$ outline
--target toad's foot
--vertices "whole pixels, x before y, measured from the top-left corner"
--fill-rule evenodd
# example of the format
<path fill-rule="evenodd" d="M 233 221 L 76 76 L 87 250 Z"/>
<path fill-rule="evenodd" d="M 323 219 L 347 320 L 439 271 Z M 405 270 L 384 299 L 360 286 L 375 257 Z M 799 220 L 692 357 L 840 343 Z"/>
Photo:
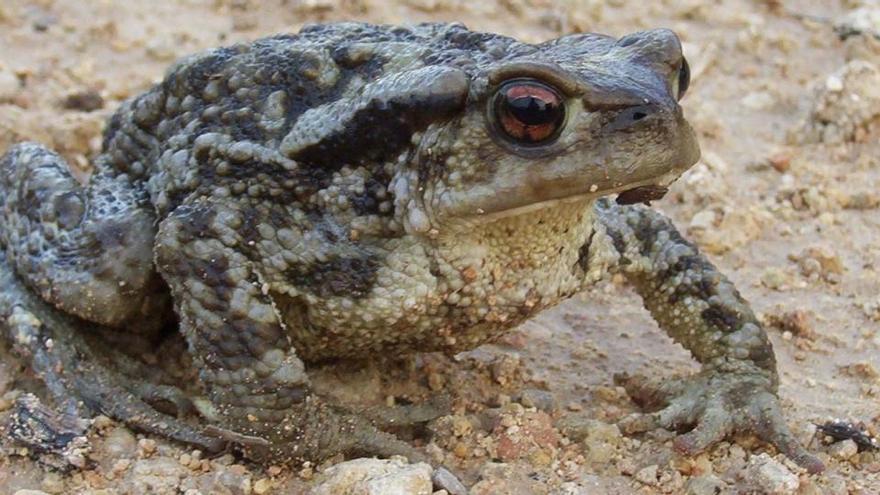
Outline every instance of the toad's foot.
<path fill-rule="evenodd" d="M 407 443 L 388 433 L 380 430 L 362 415 L 348 413 L 326 404 L 319 398 L 310 396 L 305 402 L 292 408 L 284 419 L 276 424 L 276 436 L 271 441 L 255 435 L 247 435 L 212 425 L 206 429 L 207 433 L 237 446 L 242 449 L 247 457 L 258 462 L 299 462 L 316 459 L 325 459 L 338 454 L 349 456 L 371 456 L 388 457 L 398 455 L 403 456 L 414 462 L 427 461 L 425 455 Z"/>
<path fill-rule="evenodd" d="M 744 375 L 705 371 L 693 377 L 673 380 L 650 380 L 644 377 L 619 376 L 615 378 L 627 391 L 636 402 L 650 410 L 660 408 L 652 413 L 630 415 L 621 422 L 620 427 L 627 435 L 659 428 L 678 430 L 693 426 L 690 431 L 677 437 L 674 442 L 675 450 L 687 455 L 695 455 L 734 433 L 752 433 L 777 447 L 781 452 L 811 473 L 821 472 L 825 467 L 820 460 L 806 451 L 792 434 L 784 420 L 777 397 L 770 381 L 760 375 Z"/>
<path fill-rule="evenodd" d="M 283 439 L 275 438 L 273 442 L 256 436 L 250 436 L 217 427 L 207 427 L 207 432 L 240 447 L 248 458 L 260 462 L 299 462 L 310 459 L 324 459 L 340 454 L 346 457 L 373 456 L 383 457 L 402 456 L 414 463 L 422 462 L 435 466 L 432 478 L 436 487 L 443 488 L 453 494 L 463 494 L 467 492 L 460 480 L 452 471 L 431 461 L 425 454 L 393 435 L 381 430 L 365 417 L 371 414 L 389 421 L 382 426 L 420 423 L 433 418 L 445 402 L 441 400 L 439 408 L 432 405 L 400 407 L 397 413 L 392 413 L 393 408 L 373 409 L 368 414 L 347 412 L 326 404 L 316 396 L 310 396 L 302 405 L 293 408 L 284 420 L 277 424 L 278 431 L 283 433 Z"/>
<path fill-rule="evenodd" d="M 422 426 L 442 416 L 449 414 L 452 408 L 452 398 L 446 395 L 435 397 L 423 403 L 403 405 L 370 407 L 358 413 L 367 418 L 378 428 L 383 430 L 394 431 L 404 428 L 410 428 Z"/>

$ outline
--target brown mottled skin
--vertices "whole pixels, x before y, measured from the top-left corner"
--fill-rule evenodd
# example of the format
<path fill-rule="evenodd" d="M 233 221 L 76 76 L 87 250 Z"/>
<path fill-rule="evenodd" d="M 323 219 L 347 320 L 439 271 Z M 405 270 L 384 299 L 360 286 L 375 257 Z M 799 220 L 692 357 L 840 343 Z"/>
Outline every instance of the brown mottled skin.
<path fill-rule="evenodd" d="M 17 349 L 30 357 L 61 408 L 72 416 L 98 410 L 138 427 L 214 450 L 231 441 L 257 457 L 320 459 L 339 452 L 415 455 L 411 448 L 356 416 L 337 410 L 311 392 L 304 362 L 380 354 L 473 348 L 617 270 L 632 283 L 659 324 L 704 366 L 697 376 L 657 386 L 631 380 L 630 388 L 660 411 L 632 417 L 623 424 L 628 431 L 695 426 L 675 442 L 683 452 L 696 453 L 735 431 L 755 432 L 812 471 L 822 468 L 790 435 L 779 410 L 774 356 L 766 334 L 736 290 L 662 215 L 646 207 L 617 204 L 601 197 L 621 193 L 618 204 L 653 199 L 697 160 L 700 151 L 678 103 L 689 81 L 678 37 L 666 30 L 645 31 L 618 39 L 592 34 L 571 35 L 536 45 L 447 23 L 404 27 L 332 24 L 207 52 L 178 62 L 156 88 L 123 104 L 111 120 L 88 186 L 78 184 L 59 156 L 35 143 L 16 144 L 0 161 L 1 240 L 7 258 L 0 266 L 0 314 Z M 175 392 L 119 379 L 112 368 L 98 363 L 79 335 L 96 324 L 129 332 L 153 333 L 171 315 L 172 305 L 213 407 L 213 425 L 200 430 L 151 409 L 148 395 L 179 401 Z M 513 95 L 538 94 L 531 107 L 514 108 Z"/>

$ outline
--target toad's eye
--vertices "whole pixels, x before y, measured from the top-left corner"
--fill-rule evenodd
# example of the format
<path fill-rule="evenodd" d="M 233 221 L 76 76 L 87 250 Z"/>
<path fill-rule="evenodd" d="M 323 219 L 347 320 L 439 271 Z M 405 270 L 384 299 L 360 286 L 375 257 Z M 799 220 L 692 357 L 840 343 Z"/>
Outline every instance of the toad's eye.
<path fill-rule="evenodd" d="M 686 59 L 682 58 L 682 60 L 678 75 L 677 88 L 677 99 L 680 100 L 682 99 L 690 85 L 690 70 L 689 65 Z"/>
<path fill-rule="evenodd" d="M 494 98 L 492 110 L 499 128 L 508 138 L 521 145 L 538 145 L 546 143 L 557 136 L 563 125 L 565 118 L 565 109 L 563 100 L 559 93 L 552 87 L 539 81 L 530 79 L 516 79 L 504 83 L 498 90 Z"/>

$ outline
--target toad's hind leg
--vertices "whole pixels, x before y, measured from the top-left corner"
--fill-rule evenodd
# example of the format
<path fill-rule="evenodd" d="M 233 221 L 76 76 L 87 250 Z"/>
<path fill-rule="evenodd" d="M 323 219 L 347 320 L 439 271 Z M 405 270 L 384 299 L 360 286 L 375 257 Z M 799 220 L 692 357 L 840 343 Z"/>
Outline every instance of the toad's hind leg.
<path fill-rule="evenodd" d="M 25 284 L 59 309 L 87 320 L 111 326 L 120 326 L 148 313 L 154 314 L 163 303 L 159 282 L 152 266 L 152 244 L 155 233 L 154 216 L 144 193 L 123 174 L 114 174 L 97 159 L 97 171 L 85 188 L 72 177 L 65 162 L 60 156 L 38 144 L 24 143 L 12 147 L 0 160 L 0 243 L 5 248 L 7 260 Z"/>
<path fill-rule="evenodd" d="M 153 216 L 144 195 L 123 176 L 116 177 L 101 168 L 101 158 L 96 165 L 99 170 L 86 188 L 73 179 L 61 157 L 37 144 L 27 143 L 14 146 L 0 160 L 0 243 L 6 251 L 0 262 L 0 325 L 18 353 L 28 360 L 35 373 L 45 382 L 58 415 L 67 419 L 56 424 L 83 424 L 76 419 L 96 413 L 104 413 L 136 429 L 156 433 L 212 450 L 222 448 L 223 442 L 154 409 L 135 394 L 146 392 L 135 388 L 111 366 L 103 366 L 102 351 L 86 340 L 85 334 L 98 328 L 94 323 L 144 331 L 157 330 L 165 321 L 167 294 L 152 267 Z M 64 440 L 69 432 L 48 431 L 22 439 L 29 442 L 45 440 L 54 435 Z"/>
<path fill-rule="evenodd" d="M 152 433 L 195 445 L 209 452 L 220 451 L 226 443 L 217 437 L 208 435 L 173 417 L 160 413 L 129 390 L 127 382 L 114 371 L 102 365 L 93 345 L 87 342 L 83 335 L 95 326 L 62 313 L 25 288 L 4 260 L 0 260 L 0 322 L 15 350 L 29 361 L 36 375 L 44 381 L 55 406 L 54 410 L 44 413 L 57 415 L 60 421 L 40 422 L 42 431 L 23 431 L 29 428 L 13 428 L 13 436 L 40 451 L 62 451 L 74 435 L 82 435 L 84 428 L 81 418 L 101 413 L 116 419 L 137 430 Z M 19 403 L 15 416 L 33 416 L 33 410 Z M 77 431 L 56 431 L 53 425 L 81 425 Z M 17 422 L 33 426 L 34 421 Z"/>
<path fill-rule="evenodd" d="M 256 243 L 249 243 L 240 235 L 243 218 L 256 216 L 256 210 L 240 211 L 237 206 L 197 198 L 179 207 L 161 223 L 156 246 L 156 261 L 159 270 L 171 288 L 182 331 L 200 368 L 200 377 L 216 410 L 219 427 L 215 433 L 245 447 L 251 457 L 279 460 L 321 460 L 338 453 L 351 454 L 405 455 L 411 458 L 421 457 L 412 447 L 375 427 L 362 416 L 345 413 L 325 403 L 311 392 L 308 377 L 272 299 L 272 294 L 251 249 Z M 267 218 L 259 231 L 269 235 L 277 227 Z"/>

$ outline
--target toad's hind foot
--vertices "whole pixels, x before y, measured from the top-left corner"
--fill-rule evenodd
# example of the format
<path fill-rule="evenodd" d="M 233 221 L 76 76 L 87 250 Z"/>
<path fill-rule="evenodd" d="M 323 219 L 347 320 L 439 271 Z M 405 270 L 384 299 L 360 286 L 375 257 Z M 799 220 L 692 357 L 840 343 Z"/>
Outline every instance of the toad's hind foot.
<path fill-rule="evenodd" d="M 695 455 L 733 433 L 751 433 L 772 444 L 784 454 L 811 473 L 821 472 L 825 467 L 820 460 L 806 451 L 790 431 L 784 419 L 771 382 L 762 376 L 717 373 L 707 370 L 694 377 L 657 382 L 641 377 L 617 376 L 614 380 L 624 387 L 636 402 L 656 412 L 630 415 L 621 422 L 621 429 L 628 434 L 638 433 L 658 428 L 673 430 L 693 429 L 675 438 L 674 448 L 685 455 Z"/>
<path fill-rule="evenodd" d="M 414 462 L 428 462 L 426 456 L 412 446 L 393 435 L 380 430 L 362 415 L 348 413 L 326 404 L 318 398 L 311 396 L 304 403 L 292 408 L 286 418 L 276 424 L 277 429 L 283 436 L 270 442 L 259 437 L 249 436 L 215 427 L 208 428 L 210 433 L 237 445 L 244 450 L 247 457 L 256 461 L 289 462 L 300 462 L 308 460 L 323 460 L 338 454 L 348 457 L 369 456 L 387 457 L 403 456 Z"/>
<path fill-rule="evenodd" d="M 379 429 L 388 431 L 425 426 L 428 422 L 449 414 L 452 408 L 452 398 L 448 396 L 439 396 L 422 403 L 390 406 L 377 406 L 361 410 L 360 414 L 371 421 Z"/>
<path fill-rule="evenodd" d="M 216 452 L 224 449 L 226 444 L 223 440 L 206 434 L 194 427 L 173 417 L 161 413 L 130 391 L 116 373 L 101 365 L 92 347 L 82 336 L 88 329 L 78 320 L 65 316 L 25 289 L 13 274 L 5 261 L 0 261 L 0 287 L 5 288 L 0 294 L 0 319 L 15 350 L 29 360 L 35 372 L 45 383 L 59 416 L 68 422 L 100 413 L 115 419 L 136 430 L 163 436 L 196 446 L 208 452 Z"/>

